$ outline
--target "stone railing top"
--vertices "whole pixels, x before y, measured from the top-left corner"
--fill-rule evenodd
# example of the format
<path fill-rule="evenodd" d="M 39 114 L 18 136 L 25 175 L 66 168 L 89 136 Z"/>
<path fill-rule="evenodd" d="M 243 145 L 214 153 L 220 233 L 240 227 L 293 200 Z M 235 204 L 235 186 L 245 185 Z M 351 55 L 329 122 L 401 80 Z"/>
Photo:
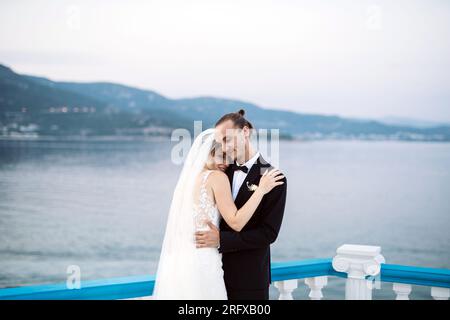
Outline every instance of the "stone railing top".
<path fill-rule="evenodd" d="M 377 246 L 359 245 L 348 244 L 344 244 L 337 249 L 337 254 L 348 255 L 364 256 L 368 256 L 373 257 L 379 255 L 381 252 L 381 247 Z"/>

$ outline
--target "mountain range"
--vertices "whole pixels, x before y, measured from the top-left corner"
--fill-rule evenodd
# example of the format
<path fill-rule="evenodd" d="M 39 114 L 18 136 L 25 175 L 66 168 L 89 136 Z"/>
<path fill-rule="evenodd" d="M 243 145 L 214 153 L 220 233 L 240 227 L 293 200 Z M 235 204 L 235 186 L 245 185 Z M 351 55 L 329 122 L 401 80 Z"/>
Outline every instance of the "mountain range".
<path fill-rule="evenodd" d="M 252 103 L 236 100 L 211 97 L 201 97 L 178 99 L 171 99 L 153 91 L 107 82 L 82 83 L 78 82 L 59 82 L 36 76 L 18 74 L 8 67 L 0 64 L 0 136 L 7 137 L 34 136 L 53 136 L 57 137 L 78 136 L 88 137 L 93 136 L 130 136 L 169 135 L 174 128 L 184 128 L 193 131 L 193 120 L 203 120 L 203 129 L 213 125 L 222 114 L 243 109 L 256 128 L 279 128 L 281 137 L 292 139 L 341 139 L 450 141 L 450 126 L 443 124 L 432 126 L 416 126 L 402 122 L 353 119 L 332 115 L 311 114 L 263 108 Z"/>

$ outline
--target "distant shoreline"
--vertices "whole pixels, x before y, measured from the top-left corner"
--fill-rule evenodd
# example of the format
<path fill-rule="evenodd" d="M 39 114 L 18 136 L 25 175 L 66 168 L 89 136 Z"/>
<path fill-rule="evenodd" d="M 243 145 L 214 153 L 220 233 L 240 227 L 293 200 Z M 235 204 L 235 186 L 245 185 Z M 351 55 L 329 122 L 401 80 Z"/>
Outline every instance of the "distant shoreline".
<path fill-rule="evenodd" d="M 106 141 L 104 142 L 119 141 L 163 141 L 170 140 L 170 136 L 88 136 L 90 137 L 82 136 L 42 136 L 32 137 L 22 136 L 24 137 L 16 136 L 0 136 L 0 141 L 49 141 L 62 142 L 66 141 L 87 142 Z"/>
<path fill-rule="evenodd" d="M 32 141 L 41 142 L 123 142 L 127 141 L 134 142 L 144 141 L 153 142 L 159 142 L 170 141 L 171 137 L 166 135 L 144 136 L 124 136 L 112 135 L 104 136 L 98 135 L 100 136 L 0 136 L 0 141 L 23 142 L 34 142 Z M 404 139 L 384 137 L 319 137 L 285 137 L 281 136 L 280 141 L 306 142 L 327 141 L 355 141 L 378 142 L 412 142 L 435 143 L 450 143 L 450 140 L 440 140 L 436 139 L 432 140 L 420 139 Z"/>

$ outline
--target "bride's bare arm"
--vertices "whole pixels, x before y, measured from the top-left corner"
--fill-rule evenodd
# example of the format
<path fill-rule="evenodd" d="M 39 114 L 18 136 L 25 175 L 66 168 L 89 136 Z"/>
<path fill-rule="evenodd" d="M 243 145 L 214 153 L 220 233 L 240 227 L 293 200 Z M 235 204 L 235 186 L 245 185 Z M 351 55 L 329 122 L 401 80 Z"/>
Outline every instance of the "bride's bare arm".
<path fill-rule="evenodd" d="M 264 195 L 272 190 L 276 186 L 284 183 L 285 182 L 277 181 L 284 177 L 279 170 L 273 169 L 262 176 L 258 187 L 246 203 L 238 210 L 233 200 L 229 181 L 227 177 L 223 172 L 219 171 L 214 172 L 211 177 L 212 179 L 211 184 L 218 209 L 220 213 L 230 227 L 234 230 L 239 232 L 248 222 L 256 210 Z"/>

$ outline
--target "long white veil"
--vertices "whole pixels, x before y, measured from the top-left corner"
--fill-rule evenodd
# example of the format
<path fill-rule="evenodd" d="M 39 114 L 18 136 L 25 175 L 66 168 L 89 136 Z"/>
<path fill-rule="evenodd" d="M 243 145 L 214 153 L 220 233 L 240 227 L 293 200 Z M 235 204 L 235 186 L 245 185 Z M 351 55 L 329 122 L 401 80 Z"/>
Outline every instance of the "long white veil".
<path fill-rule="evenodd" d="M 195 228 L 193 210 L 193 194 L 195 181 L 201 171 L 205 165 L 210 151 L 213 146 L 215 129 L 211 128 L 204 131 L 197 136 L 187 156 L 174 192 L 170 208 L 156 276 L 156 281 L 153 293 L 154 299 L 188 299 L 197 295 L 192 291 L 199 290 L 197 276 L 202 276 L 194 271 L 198 270 L 198 259 L 195 259 L 198 250 L 195 244 Z"/>

